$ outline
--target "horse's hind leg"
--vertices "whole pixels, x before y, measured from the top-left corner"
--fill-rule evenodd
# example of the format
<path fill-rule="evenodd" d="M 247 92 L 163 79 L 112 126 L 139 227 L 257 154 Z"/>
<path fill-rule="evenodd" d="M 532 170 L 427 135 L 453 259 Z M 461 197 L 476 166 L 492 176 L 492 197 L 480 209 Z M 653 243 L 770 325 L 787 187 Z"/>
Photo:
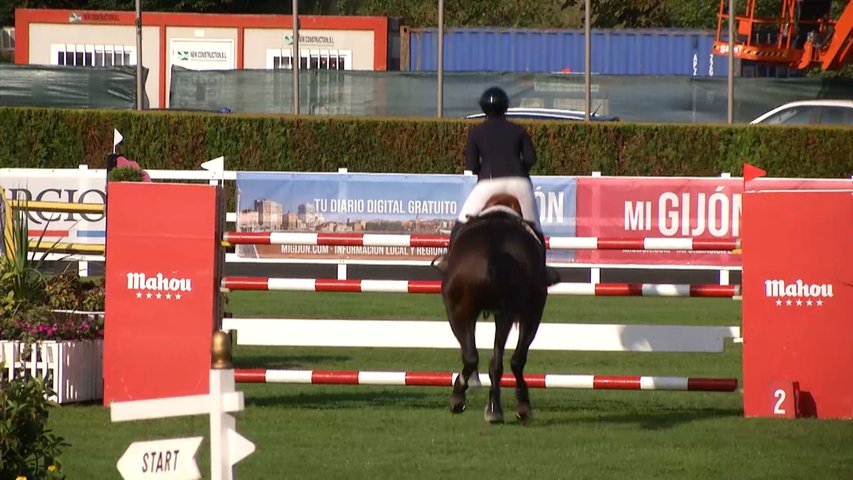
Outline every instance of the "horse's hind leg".
<path fill-rule="evenodd" d="M 534 339 L 540 323 L 543 308 L 537 308 L 530 312 L 526 312 L 519 323 L 519 335 L 517 347 L 511 359 L 511 367 L 517 383 L 516 392 L 517 403 L 516 416 L 520 421 L 525 422 L 530 418 L 532 408 L 530 404 L 528 387 L 523 376 L 529 350 L 531 344 Z"/>
<path fill-rule="evenodd" d="M 484 416 L 486 420 L 491 423 L 502 423 L 504 420 L 503 410 L 501 400 L 501 390 L 500 384 L 503 373 L 503 359 L 505 346 L 512 324 L 512 317 L 503 313 L 495 314 L 495 333 L 493 354 L 489 368 L 489 372 L 491 383 L 489 391 L 489 399 L 485 409 Z"/>
<path fill-rule="evenodd" d="M 469 380 L 473 374 L 478 376 L 471 383 L 479 386 L 479 379 L 477 372 L 479 358 L 475 340 L 476 318 L 479 312 L 471 312 L 459 307 L 447 310 L 452 330 L 460 345 L 463 367 L 461 372 L 455 380 L 451 397 L 451 412 L 456 413 L 461 413 L 465 410 L 466 402 L 466 391 L 469 385 Z"/>

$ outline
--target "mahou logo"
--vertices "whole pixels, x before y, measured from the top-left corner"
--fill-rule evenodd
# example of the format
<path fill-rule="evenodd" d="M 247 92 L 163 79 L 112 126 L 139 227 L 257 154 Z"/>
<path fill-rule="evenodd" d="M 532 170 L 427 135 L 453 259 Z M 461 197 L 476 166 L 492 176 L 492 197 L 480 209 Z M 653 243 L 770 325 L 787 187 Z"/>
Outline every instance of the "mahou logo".
<path fill-rule="evenodd" d="M 186 292 L 192 292 L 192 284 L 190 278 L 173 278 L 167 277 L 160 273 L 150 276 L 140 272 L 131 272 L 127 274 L 127 286 L 128 290 L 135 291 L 137 299 L 176 300 L 181 300 Z"/>
<path fill-rule="evenodd" d="M 815 284 L 805 283 L 801 278 L 794 282 L 788 283 L 780 279 L 773 279 L 771 280 L 765 280 L 765 297 L 776 299 L 776 305 L 779 306 L 813 307 L 811 306 L 821 307 L 828 299 L 833 297 L 833 284 Z"/>

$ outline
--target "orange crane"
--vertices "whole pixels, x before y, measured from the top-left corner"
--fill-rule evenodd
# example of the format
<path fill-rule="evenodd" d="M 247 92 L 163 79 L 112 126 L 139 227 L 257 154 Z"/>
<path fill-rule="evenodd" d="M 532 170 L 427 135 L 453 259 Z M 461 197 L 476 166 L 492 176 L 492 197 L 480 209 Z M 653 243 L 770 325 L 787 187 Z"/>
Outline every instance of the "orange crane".
<path fill-rule="evenodd" d="M 747 0 L 743 13 L 735 12 L 735 29 L 734 56 L 741 59 L 787 66 L 803 70 L 818 66 L 825 71 L 840 69 L 851 60 L 853 52 L 853 1 L 849 1 L 837 20 L 830 17 L 832 0 L 783 0 L 782 11 L 778 17 L 768 17 L 760 18 L 755 16 L 756 0 Z M 728 31 L 728 0 L 721 0 L 716 35 L 713 47 L 713 54 L 726 56 L 729 50 Z"/>

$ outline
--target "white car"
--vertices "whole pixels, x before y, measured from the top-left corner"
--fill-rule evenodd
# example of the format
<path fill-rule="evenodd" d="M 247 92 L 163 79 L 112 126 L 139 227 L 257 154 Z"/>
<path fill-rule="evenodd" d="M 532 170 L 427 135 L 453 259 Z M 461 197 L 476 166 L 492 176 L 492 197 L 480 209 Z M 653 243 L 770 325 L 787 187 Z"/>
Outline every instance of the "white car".
<path fill-rule="evenodd" d="M 749 124 L 772 125 L 842 125 L 853 126 L 853 100 L 807 100 L 787 103 L 769 111 L 755 119 Z"/>
<path fill-rule="evenodd" d="M 543 108 L 524 108 L 512 107 L 507 110 L 506 115 L 508 119 L 558 120 L 562 120 L 585 121 L 585 113 L 582 111 L 555 109 Z M 592 121 L 619 121 L 619 118 L 614 116 L 603 116 L 593 112 L 589 119 Z M 482 113 L 475 113 L 464 116 L 465 119 L 480 119 L 486 116 Z"/>

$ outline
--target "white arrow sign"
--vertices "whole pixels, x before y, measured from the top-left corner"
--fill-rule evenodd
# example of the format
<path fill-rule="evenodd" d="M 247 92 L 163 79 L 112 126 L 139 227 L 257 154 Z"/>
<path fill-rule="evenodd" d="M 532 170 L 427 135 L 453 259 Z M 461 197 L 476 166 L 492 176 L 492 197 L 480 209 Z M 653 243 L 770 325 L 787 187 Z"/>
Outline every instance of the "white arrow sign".
<path fill-rule="evenodd" d="M 116 147 L 122 142 L 123 138 L 122 134 L 116 129 L 114 129 L 114 134 L 113 149 L 114 147 L 113 153 L 116 153 Z"/>
<path fill-rule="evenodd" d="M 132 443 L 117 463 L 117 468 L 123 479 L 128 480 L 191 480 L 202 479 L 195 458 L 196 453 L 204 437 L 189 437 Z"/>
<path fill-rule="evenodd" d="M 228 455 L 229 464 L 234 465 L 255 451 L 255 445 L 250 441 L 239 434 L 239 433 L 232 429 L 227 429 Z"/>
<path fill-rule="evenodd" d="M 201 166 L 203 169 L 217 173 L 224 171 L 224 155 L 219 157 L 215 158 L 206 162 L 202 163 Z"/>

